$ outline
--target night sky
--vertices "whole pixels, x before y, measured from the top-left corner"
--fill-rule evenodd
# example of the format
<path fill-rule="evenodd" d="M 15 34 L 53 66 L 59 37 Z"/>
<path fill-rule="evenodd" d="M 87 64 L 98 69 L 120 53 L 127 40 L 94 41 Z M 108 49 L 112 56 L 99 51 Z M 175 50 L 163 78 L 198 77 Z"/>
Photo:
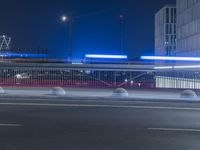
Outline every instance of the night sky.
<path fill-rule="evenodd" d="M 80 17 L 74 24 L 73 52 L 73 56 L 76 60 L 82 58 L 86 53 L 105 54 L 124 54 L 120 50 L 120 26 L 119 15 L 122 14 L 125 16 L 124 21 L 124 52 L 131 58 L 136 58 L 142 55 L 152 55 L 154 51 L 154 14 L 165 4 L 175 3 L 175 0 L 99 0 L 18 0 L 7 0 L 0 4 L 0 34 L 5 34 L 12 37 L 12 50 L 18 50 L 37 51 L 38 48 L 43 48 L 48 49 L 51 58 L 67 58 L 67 24 L 61 23 L 60 16 L 72 10 L 76 14 L 86 14 L 98 11 L 103 11 L 106 13 L 95 15 Z"/>

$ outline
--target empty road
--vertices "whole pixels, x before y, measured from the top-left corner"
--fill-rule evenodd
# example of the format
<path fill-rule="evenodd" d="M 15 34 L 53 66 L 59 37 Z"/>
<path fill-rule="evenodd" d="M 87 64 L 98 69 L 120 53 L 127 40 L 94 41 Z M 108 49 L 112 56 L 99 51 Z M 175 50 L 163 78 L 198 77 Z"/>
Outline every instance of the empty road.
<path fill-rule="evenodd" d="M 73 100 L 55 97 L 51 98 L 23 97 L 14 97 L 10 98 L 0 96 L 0 150 L 134 150 L 132 149 L 141 150 L 196 150 L 200 149 L 200 103 L 168 102 L 128 101 L 118 100 Z"/>

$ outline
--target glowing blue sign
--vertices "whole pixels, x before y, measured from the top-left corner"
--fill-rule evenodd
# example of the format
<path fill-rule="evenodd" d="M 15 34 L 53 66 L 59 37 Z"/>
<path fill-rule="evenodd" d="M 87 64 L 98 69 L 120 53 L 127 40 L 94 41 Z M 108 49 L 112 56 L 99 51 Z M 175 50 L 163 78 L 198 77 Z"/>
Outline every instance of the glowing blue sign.
<path fill-rule="evenodd" d="M 86 54 L 85 57 L 88 58 L 94 58 L 107 59 L 126 59 L 129 58 L 125 55 L 104 55 L 90 54 Z"/>
<path fill-rule="evenodd" d="M 166 61 L 200 61 L 200 57 L 173 57 L 159 56 L 142 56 L 141 59 L 146 60 L 158 60 L 163 61 L 161 60 Z"/>

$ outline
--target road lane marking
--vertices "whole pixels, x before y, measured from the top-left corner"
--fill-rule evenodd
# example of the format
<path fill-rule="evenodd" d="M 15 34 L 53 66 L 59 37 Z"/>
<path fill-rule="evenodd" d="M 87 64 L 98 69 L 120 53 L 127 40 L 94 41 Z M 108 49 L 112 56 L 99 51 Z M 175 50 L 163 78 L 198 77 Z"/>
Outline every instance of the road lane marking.
<path fill-rule="evenodd" d="M 22 125 L 20 124 L 1 124 L 0 122 L 0 127 L 20 127 Z"/>
<path fill-rule="evenodd" d="M 54 107 L 83 107 L 100 108 L 124 108 L 141 109 L 150 109 L 167 110 L 177 110 L 194 111 L 200 111 L 200 108 L 184 107 L 172 107 L 156 106 L 139 106 L 123 105 L 112 105 L 96 104 L 60 104 L 44 103 L 0 103 L 0 105 L 15 106 L 37 106 Z"/>
<path fill-rule="evenodd" d="M 189 132 L 200 132 L 200 129 L 191 129 L 177 128 L 148 128 L 148 130 L 162 131 L 176 131 Z"/>

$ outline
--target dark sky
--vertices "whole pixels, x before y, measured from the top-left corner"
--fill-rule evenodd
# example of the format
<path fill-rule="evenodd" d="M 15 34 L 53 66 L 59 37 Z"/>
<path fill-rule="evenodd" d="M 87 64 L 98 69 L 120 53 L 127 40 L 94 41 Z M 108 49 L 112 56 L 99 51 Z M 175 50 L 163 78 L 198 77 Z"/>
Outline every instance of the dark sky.
<path fill-rule="evenodd" d="M 136 58 L 142 55 L 153 54 L 154 44 L 154 15 L 164 4 L 175 3 L 175 0 L 99 0 L 18 0 L 5 0 L 0 6 L 0 34 L 5 34 L 12 37 L 12 49 L 36 50 L 40 47 L 43 48 L 47 48 L 51 57 L 58 58 L 67 58 L 67 25 L 61 23 L 59 18 L 62 14 L 66 14 L 70 11 L 73 11 L 77 14 L 85 14 L 98 11 L 105 11 L 105 13 L 93 16 L 87 16 L 77 19 L 74 25 L 73 52 L 73 58 L 82 58 L 86 53 L 117 54 L 123 54 L 120 51 L 120 22 L 118 17 L 120 13 L 125 16 L 124 20 L 124 41 L 125 53 L 129 55 L 129 58 Z"/>

